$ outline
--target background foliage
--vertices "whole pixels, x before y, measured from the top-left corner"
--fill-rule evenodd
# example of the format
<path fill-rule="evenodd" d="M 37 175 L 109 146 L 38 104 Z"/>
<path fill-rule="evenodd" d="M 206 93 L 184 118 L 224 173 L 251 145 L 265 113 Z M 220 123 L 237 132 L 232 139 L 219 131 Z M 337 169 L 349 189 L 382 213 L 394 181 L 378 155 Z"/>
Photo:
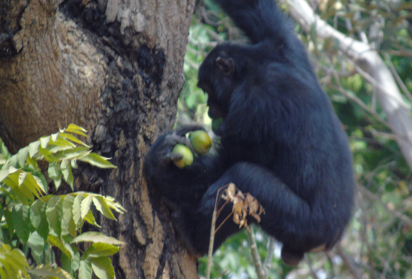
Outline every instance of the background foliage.
<path fill-rule="evenodd" d="M 285 266 L 279 258 L 279 244 L 275 252 L 270 278 L 412 278 L 412 181 L 411 172 L 388 126 L 385 114 L 382 110 L 373 91 L 373 87 L 357 72 L 353 62 L 347 59 L 343 53 L 339 51 L 335 41 L 329 39 L 323 40 L 318 38 L 315 31 L 305 35 L 297 25 L 295 31 L 304 44 L 310 55 L 321 85 L 330 97 L 334 108 L 349 138 L 354 161 L 354 168 L 358 184 L 357 205 L 354 217 L 341 244 L 327 254 L 323 253 L 311 254 L 295 270 Z M 322 0 L 320 1 L 309 1 L 313 9 L 332 26 L 341 32 L 358 40 L 366 42 L 380 53 L 396 78 L 402 91 L 406 106 L 410 109 L 412 101 L 412 25 L 412 4 L 408 1 L 332 1 Z M 210 128 L 210 119 L 207 115 L 207 96 L 196 87 L 198 68 L 207 54 L 217 43 L 226 40 L 246 42 L 242 35 L 212 1 L 204 0 L 197 4 L 192 21 L 184 68 L 186 76 L 186 84 L 180 96 L 178 107 L 177 125 L 191 121 L 203 123 Z M 228 240 L 216 253 L 213 258 L 214 263 L 213 276 L 217 276 L 227 269 L 229 270 L 222 278 L 257 278 L 249 252 L 246 233 L 242 232 Z M 263 258 L 266 254 L 267 239 L 263 232 L 258 232 L 259 250 Z M 202 273 L 206 264 L 201 264 L 200 268 Z M 282 6 L 287 12 L 287 5 Z"/>

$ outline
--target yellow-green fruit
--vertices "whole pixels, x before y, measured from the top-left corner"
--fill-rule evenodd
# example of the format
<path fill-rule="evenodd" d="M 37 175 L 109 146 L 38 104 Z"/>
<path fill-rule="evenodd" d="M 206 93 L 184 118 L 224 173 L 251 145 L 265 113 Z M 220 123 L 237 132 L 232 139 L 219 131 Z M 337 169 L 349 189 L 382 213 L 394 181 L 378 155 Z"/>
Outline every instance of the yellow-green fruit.
<path fill-rule="evenodd" d="M 197 131 L 192 132 L 189 136 L 190 141 L 195 151 L 200 154 L 204 154 L 208 152 L 212 146 L 212 142 L 209 136 L 205 131 L 201 130 L 197 130 Z"/>
<path fill-rule="evenodd" d="M 173 161 L 175 165 L 179 168 L 183 168 L 192 164 L 193 160 L 193 154 L 191 150 L 186 146 L 182 144 L 176 144 L 173 149 L 173 153 L 178 153 L 184 156 L 183 157 L 181 160 L 175 160 Z"/>

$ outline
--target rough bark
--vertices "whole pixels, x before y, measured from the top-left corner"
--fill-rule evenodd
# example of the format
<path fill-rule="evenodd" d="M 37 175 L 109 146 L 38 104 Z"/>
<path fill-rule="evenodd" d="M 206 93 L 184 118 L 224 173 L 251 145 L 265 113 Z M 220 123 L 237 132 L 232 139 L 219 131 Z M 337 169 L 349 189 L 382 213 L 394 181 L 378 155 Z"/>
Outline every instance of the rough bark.
<path fill-rule="evenodd" d="M 112 171 L 96 169 L 82 164 L 76 182 L 77 188 L 97 192 L 115 197 L 129 211 L 114 222 L 102 219 L 103 231 L 128 243 L 113 260 L 117 278 L 197 278 L 196 261 L 180 248 L 164 208 L 157 202 L 150 199 L 149 191 L 142 175 L 142 161 L 147 150 L 156 138 L 166 130 L 171 129 L 175 119 L 177 97 L 184 83 L 183 61 L 194 4 L 194 0 L 20 0 L 1 0 L 0 7 L 0 135 L 12 152 L 43 135 L 49 134 L 73 122 L 87 128 L 95 151 L 112 159 L 118 169 Z"/>

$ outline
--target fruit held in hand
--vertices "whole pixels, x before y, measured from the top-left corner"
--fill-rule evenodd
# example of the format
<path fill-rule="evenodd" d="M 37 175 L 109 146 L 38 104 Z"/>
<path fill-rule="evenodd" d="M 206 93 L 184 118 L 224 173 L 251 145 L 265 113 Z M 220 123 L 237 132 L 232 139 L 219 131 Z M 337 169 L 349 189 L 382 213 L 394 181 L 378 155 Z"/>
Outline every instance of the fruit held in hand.
<path fill-rule="evenodd" d="M 190 141 L 195 151 L 200 154 L 204 154 L 208 152 L 212 146 L 212 141 L 209 136 L 205 131 L 201 130 L 197 130 L 197 131 L 192 132 L 189 136 Z"/>
<path fill-rule="evenodd" d="M 183 168 L 192 164 L 193 160 L 193 154 L 191 150 L 186 146 L 182 144 L 176 144 L 173 149 L 173 153 L 178 153 L 182 155 L 183 157 L 182 159 L 173 161 L 175 165 L 179 168 Z"/>

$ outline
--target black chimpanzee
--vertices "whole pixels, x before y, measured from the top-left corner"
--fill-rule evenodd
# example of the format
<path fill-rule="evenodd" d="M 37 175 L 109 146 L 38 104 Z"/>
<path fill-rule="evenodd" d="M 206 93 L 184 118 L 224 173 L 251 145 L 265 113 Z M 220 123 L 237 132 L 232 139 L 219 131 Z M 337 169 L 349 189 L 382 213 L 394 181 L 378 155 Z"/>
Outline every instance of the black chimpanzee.
<path fill-rule="evenodd" d="M 185 141 L 184 134 L 198 127 L 184 127 L 161 136 L 150 149 L 145 161 L 145 173 L 150 186 L 158 189 L 171 209 L 174 227 L 190 252 L 200 255 L 207 254 L 211 221 L 217 190 L 232 181 L 241 191 L 251 193 L 263 206 L 267 214 L 261 216 L 260 226 L 263 230 L 283 243 L 282 258 L 287 264 L 297 265 L 305 253 L 319 247 L 330 249 L 340 238 L 351 217 L 354 200 L 354 182 L 351 157 L 347 139 L 327 97 L 320 87 L 303 46 L 294 34 L 285 17 L 276 6 L 273 0 L 219 0 L 219 4 L 251 41 L 249 45 L 241 45 L 228 43 L 220 44 L 211 51 L 200 68 L 198 86 L 208 93 L 209 116 L 213 119 L 222 117 L 224 121 L 218 129 L 222 141 L 215 156 L 201 156 L 196 158 L 192 165 L 180 170 L 171 161 L 182 158 L 171 151 L 176 143 Z M 239 231 L 238 225 L 228 220 L 215 236 L 215 248 L 219 247 L 226 238 Z M 223 220 L 232 209 L 227 206 L 227 212 L 221 214 Z"/>

